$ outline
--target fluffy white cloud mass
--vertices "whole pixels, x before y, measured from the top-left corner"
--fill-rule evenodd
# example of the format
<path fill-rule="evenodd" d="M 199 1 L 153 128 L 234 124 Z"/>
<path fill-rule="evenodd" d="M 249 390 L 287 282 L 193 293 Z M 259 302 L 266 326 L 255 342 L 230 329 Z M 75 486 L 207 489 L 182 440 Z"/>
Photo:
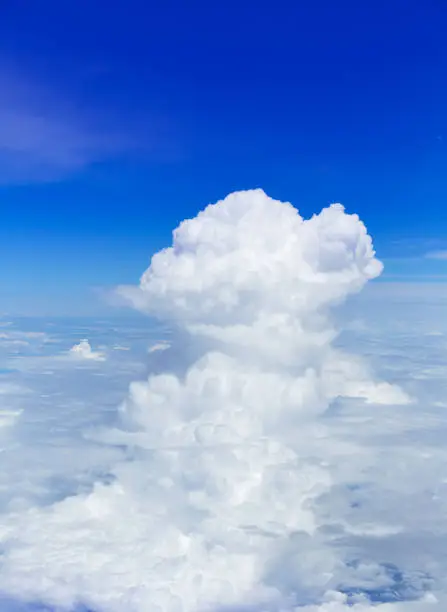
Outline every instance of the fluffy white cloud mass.
<path fill-rule="evenodd" d="M 138 287 L 119 290 L 137 308 L 173 326 L 173 341 L 150 353 L 152 371 L 147 380 L 133 382 L 115 423 L 95 433 L 98 446 L 125 448 L 125 458 L 110 463 L 106 478 L 94 478 L 90 487 L 49 504 L 22 505 L 5 515 L 0 526 L 2 557 L 0 591 L 12 598 L 73 610 L 79 605 L 100 612 L 239 612 L 243 611 L 358 612 L 425 612 L 445 606 L 443 595 L 431 593 L 443 578 L 437 560 L 431 560 L 419 525 L 404 513 L 408 504 L 422 508 L 424 502 L 409 489 L 409 481 L 422 475 L 421 458 L 401 449 L 398 463 L 394 462 L 392 437 L 414 400 L 397 385 L 375 379 L 365 361 L 340 348 L 331 310 L 382 272 L 363 222 L 337 204 L 304 221 L 292 205 L 273 200 L 259 190 L 235 193 L 181 224 L 174 232 L 172 246 L 156 254 Z M 447 500 L 427 512 L 438 526 Z M 439 470 L 424 482 L 428 489 L 436 486 Z M 376 437 L 387 440 L 379 449 L 371 441 Z"/>
<path fill-rule="evenodd" d="M 70 349 L 69 354 L 72 357 L 78 359 L 82 359 L 102 361 L 105 360 L 103 353 L 97 351 L 93 351 L 87 339 L 83 339 L 77 344 L 76 344 Z"/>

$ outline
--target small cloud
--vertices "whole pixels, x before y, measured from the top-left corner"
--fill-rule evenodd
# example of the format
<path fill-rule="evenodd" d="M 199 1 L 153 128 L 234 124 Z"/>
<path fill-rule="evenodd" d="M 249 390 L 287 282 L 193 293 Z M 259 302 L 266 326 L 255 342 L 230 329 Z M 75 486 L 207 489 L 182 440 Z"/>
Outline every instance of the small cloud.
<path fill-rule="evenodd" d="M 8 427 L 14 424 L 19 417 L 23 411 L 22 409 L 15 410 L 11 409 L 0 409 L 0 429 L 4 427 Z"/>
<path fill-rule="evenodd" d="M 29 346 L 30 344 L 28 341 L 24 340 L 7 340 L 2 343 L 3 346 L 23 346 L 21 347 Z"/>
<path fill-rule="evenodd" d="M 150 347 L 149 346 L 148 352 L 150 353 L 167 350 L 171 346 L 170 343 L 166 342 L 161 342 L 155 344 Z"/>
<path fill-rule="evenodd" d="M 427 259 L 442 260 L 447 260 L 447 250 L 446 249 L 442 250 L 431 251 L 425 254 L 425 258 Z"/>
<path fill-rule="evenodd" d="M 45 332 L 29 332 L 17 330 L 13 330 L 9 331 L 0 331 L 0 346 L 29 346 L 31 342 L 44 343 L 51 341 Z"/>
<path fill-rule="evenodd" d="M 100 352 L 93 351 L 87 339 L 83 339 L 80 343 L 73 346 L 69 351 L 69 355 L 77 359 L 83 359 L 101 361 L 105 360 L 104 354 Z"/>
<path fill-rule="evenodd" d="M 0 396 L 11 395 L 18 395 L 25 394 L 29 393 L 29 389 L 25 387 L 12 383 L 8 382 L 0 384 Z"/>

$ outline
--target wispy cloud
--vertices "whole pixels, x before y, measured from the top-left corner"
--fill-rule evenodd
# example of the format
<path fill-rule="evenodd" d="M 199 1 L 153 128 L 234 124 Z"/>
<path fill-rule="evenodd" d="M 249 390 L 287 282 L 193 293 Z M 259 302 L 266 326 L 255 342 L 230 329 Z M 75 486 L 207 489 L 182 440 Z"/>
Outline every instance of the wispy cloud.
<path fill-rule="evenodd" d="M 58 94 L 54 90 L 7 70 L 0 63 L 0 184 L 58 180 L 97 162 L 103 161 L 134 149 L 153 150 L 156 139 L 155 130 L 160 128 L 145 120 L 145 125 L 123 125 L 123 121 L 112 121 L 104 109 L 93 108 L 84 101 L 71 101 Z M 154 124 L 160 121 L 154 119 Z"/>
<path fill-rule="evenodd" d="M 67 123 L 62 118 L 46 115 L 32 109 L 11 109 L 0 106 L 0 182 L 50 180 L 78 170 L 110 153 L 109 147 L 95 134 L 91 134 L 82 127 L 75 124 Z"/>
<path fill-rule="evenodd" d="M 444 250 L 440 250 L 430 251 L 424 255 L 426 259 L 442 260 L 446 260 L 447 262 L 447 249 L 442 249 Z"/>

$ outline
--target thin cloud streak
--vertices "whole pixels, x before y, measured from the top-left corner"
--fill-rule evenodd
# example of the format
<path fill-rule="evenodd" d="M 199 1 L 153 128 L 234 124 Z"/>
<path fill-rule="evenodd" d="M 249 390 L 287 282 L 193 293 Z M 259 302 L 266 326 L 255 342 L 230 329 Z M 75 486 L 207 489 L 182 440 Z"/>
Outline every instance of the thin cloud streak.
<path fill-rule="evenodd" d="M 105 109 L 92 108 L 82 100 L 68 101 L 48 88 L 7 70 L 0 63 L 0 185 L 40 182 L 57 181 L 80 171 L 91 165 L 134 151 L 153 154 L 159 149 L 165 157 L 166 144 L 165 131 L 169 129 L 168 122 L 162 117 L 139 118 L 124 122 L 115 118 Z"/>
<path fill-rule="evenodd" d="M 442 260 L 447 260 L 447 250 L 439 250 L 435 251 L 431 251 L 425 254 L 425 258 L 427 259 Z"/>

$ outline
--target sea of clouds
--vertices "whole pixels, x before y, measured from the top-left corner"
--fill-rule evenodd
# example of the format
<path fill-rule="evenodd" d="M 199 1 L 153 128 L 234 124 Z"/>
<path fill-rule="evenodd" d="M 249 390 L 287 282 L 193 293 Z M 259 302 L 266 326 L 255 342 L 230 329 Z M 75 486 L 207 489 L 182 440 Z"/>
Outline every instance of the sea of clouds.
<path fill-rule="evenodd" d="M 447 451 L 444 447 L 447 405 L 445 291 L 434 286 L 402 288 L 384 283 L 361 289 L 383 271 L 363 222 L 336 204 L 305 221 L 291 204 L 275 201 L 260 190 L 235 193 L 184 222 L 174 231 L 172 246 L 155 254 L 138 287 L 118 287 L 119 295 L 148 318 L 95 322 L 2 320 L 0 332 L 0 611 L 45 610 L 111 612 L 426 612 L 447 609 Z"/>

